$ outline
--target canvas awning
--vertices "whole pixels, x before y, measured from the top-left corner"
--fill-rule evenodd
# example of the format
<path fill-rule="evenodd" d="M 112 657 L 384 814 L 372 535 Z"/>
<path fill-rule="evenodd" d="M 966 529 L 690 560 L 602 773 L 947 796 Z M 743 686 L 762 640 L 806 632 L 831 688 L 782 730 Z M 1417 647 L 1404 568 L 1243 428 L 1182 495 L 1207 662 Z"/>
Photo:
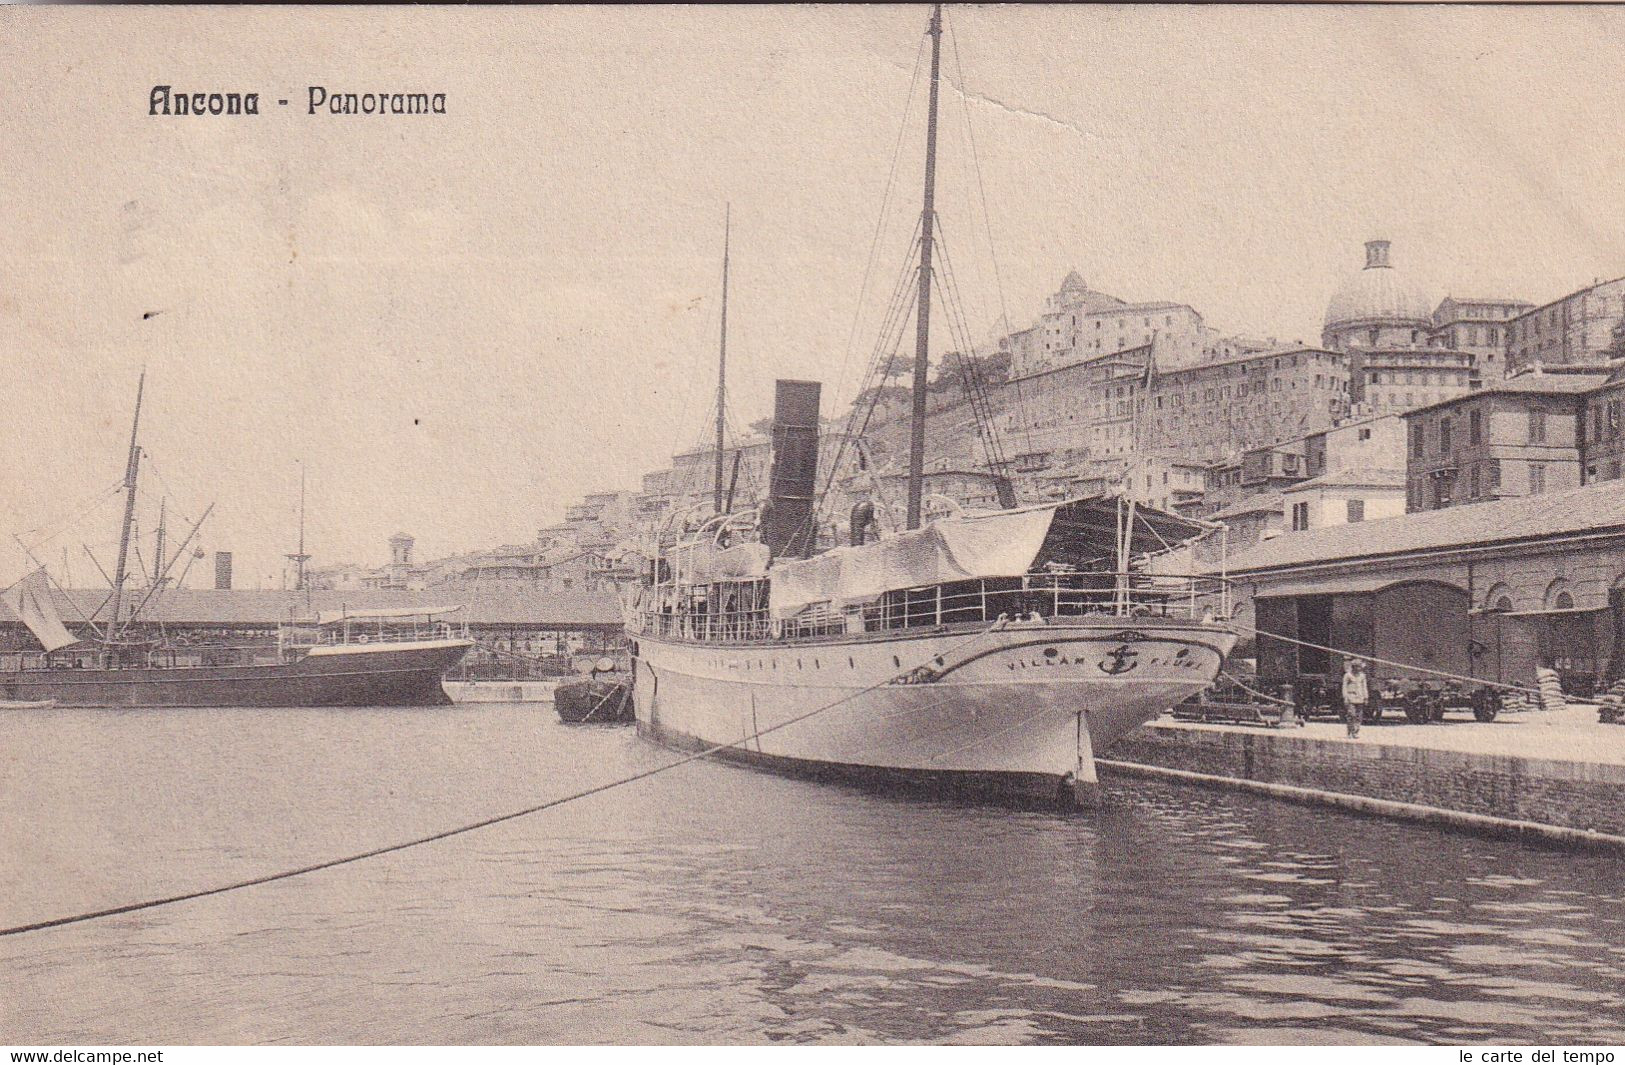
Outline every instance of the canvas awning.
<path fill-rule="evenodd" d="M 350 620 L 430 617 L 457 612 L 464 608 L 460 605 L 443 606 L 383 608 L 352 610 L 326 610 L 318 613 L 317 624 L 328 625 Z"/>
<path fill-rule="evenodd" d="M 689 583 L 706 583 L 719 580 L 742 580 L 766 576 L 769 559 L 769 548 L 763 543 L 742 543 L 724 548 L 708 542 L 680 544 L 675 546 L 668 556 L 673 565 L 679 570 L 682 580 Z"/>
<path fill-rule="evenodd" d="M 835 549 L 808 559 L 777 562 L 769 572 L 773 615 L 787 618 L 814 604 L 828 604 L 834 609 L 876 599 L 884 592 L 968 579 L 1028 574 L 1052 561 L 1081 568 L 1115 561 L 1118 526 L 1127 510 L 1114 495 L 1000 512 L 956 516 L 870 544 Z M 1202 534 L 1209 525 L 1148 508 L 1135 507 L 1135 521 L 1128 552 L 1135 555 L 1159 551 Z"/>

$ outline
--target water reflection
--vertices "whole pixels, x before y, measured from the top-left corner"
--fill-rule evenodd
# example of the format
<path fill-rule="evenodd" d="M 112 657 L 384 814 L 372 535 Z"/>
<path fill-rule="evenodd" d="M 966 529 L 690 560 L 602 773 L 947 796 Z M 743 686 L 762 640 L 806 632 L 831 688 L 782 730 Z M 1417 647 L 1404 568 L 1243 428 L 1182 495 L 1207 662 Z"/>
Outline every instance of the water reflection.
<path fill-rule="evenodd" d="M 871 795 L 706 763 L 485 832 L 345 869 L 131 917 L 0 941 L 0 1026 L 27 1042 L 1224 1042 L 1473 1041 L 1618 1042 L 1625 1033 L 1625 909 L 1618 858 L 1543 850 L 1176 785 L 1114 780 L 1098 814 L 1074 817 Z M 21 920 L 249 874 L 519 806 L 667 759 L 623 729 L 565 729 L 531 706 L 432 711 L 12 715 L 0 723 L 0 743 L 50 772 L 17 776 L 0 799 L 0 847 L 30 859 L 0 873 L 4 918 Z"/>

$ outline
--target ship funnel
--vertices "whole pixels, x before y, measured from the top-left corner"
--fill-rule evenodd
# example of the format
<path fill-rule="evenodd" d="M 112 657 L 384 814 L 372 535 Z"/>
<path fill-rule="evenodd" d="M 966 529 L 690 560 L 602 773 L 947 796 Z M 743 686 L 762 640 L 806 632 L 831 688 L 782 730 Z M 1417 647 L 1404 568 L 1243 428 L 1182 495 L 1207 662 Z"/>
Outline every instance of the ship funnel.
<path fill-rule="evenodd" d="M 761 536 L 773 557 L 806 557 L 810 554 L 814 538 L 814 500 L 818 461 L 819 412 L 821 385 L 816 381 L 777 380 L 772 433 L 772 460 L 768 503 L 761 518 Z"/>

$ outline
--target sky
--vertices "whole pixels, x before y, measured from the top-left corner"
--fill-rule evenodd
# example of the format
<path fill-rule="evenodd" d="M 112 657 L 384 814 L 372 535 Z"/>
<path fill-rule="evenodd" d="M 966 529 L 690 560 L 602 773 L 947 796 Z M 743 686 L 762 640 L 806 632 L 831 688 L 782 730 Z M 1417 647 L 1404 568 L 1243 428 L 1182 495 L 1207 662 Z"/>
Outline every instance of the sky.
<path fill-rule="evenodd" d="M 0 352 L 9 385 L 0 431 L 0 578 L 27 569 L 18 537 L 61 578 L 92 585 L 117 548 L 117 500 L 138 374 L 146 368 L 142 533 L 166 497 L 172 536 L 214 503 L 196 545 L 236 553 L 239 586 L 277 586 L 297 535 L 300 468 L 308 475 L 306 544 L 318 563 L 383 563 L 391 533 L 412 533 L 421 559 L 531 538 L 585 492 L 628 488 L 704 437 L 714 383 L 724 209 L 731 210 L 730 413 L 740 429 L 768 413 L 774 377 L 821 379 L 831 414 L 853 393 L 919 212 L 924 85 L 915 79 L 928 12 L 920 7 L 228 9 L 0 7 Z M 1119 297 L 1186 302 L 1222 331 L 1316 342 L 1326 301 L 1374 236 L 1393 240 L 1393 261 L 1434 295 L 1548 299 L 1625 270 L 1624 8 L 949 7 L 937 209 L 971 332 L 990 336 L 1002 315 L 1025 326 L 1070 268 Z M 445 92 L 445 116 L 307 115 L 307 86 L 354 92 Z M 184 91 L 260 92 L 260 116 L 149 117 L 148 91 L 159 83 Z"/>

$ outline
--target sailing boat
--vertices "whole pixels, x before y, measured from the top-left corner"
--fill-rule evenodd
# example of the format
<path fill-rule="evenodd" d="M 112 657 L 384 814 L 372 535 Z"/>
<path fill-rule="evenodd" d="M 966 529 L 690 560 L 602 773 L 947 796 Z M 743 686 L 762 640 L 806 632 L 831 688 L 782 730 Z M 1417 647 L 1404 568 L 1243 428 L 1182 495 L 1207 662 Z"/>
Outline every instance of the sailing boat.
<path fill-rule="evenodd" d="M 1212 682 L 1237 637 L 1223 622 L 1229 603 L 1221 580 L 1150 573 L 1146 557 L 1209 532 L 1208 526 L 1111 496 L 951 516 L 923 525 L 926 376 L 931 307 L 937 111 L 942 23 L 939 4 L 930 16 L 931 76 L 919 266 L 906 531 L 868 543 L 864 523 L 854 520 L 851 545 L 814 554 L 819 384 L 780 380 L 777 388 L 768 504 L 753 513 L 728 513 L 717 478 L 715 514 L 689 534 L 656 540 L 645 583 L 631 604 L 627 629 L 633 645 L 635 713 L 640 732 L 669 745 L 790 772 L 1081 803 L 1092 802 L 1097 786 L 1094 753 Z M 718 434 L 723 420 L 719 372 Z"/>
<path fill-rule="evenodd" d="M 459 607 L 325 611 L 307 621 L 280 624 L 275 647 L 208 647 L 170 643 L 141 623 L 141 614 L 166 587 L 170 570 L 189 548 L 208 510 L 166 561 L 161 536 L 150 584 L 139 602 L 125 602 L 141 452 L 138 440 L 145 373 L 138 387 L 123 484 L 125 498 L 120 543 L 105 620 L 85 619 L 83 640 L 64 625 L 43 566 L 0 594 L 0 600 L 39 640 L 41 651 L 0 654 L 0 703 L 48 701 L 68 707 L 313 706 L 418 706 L 450 704 L 440 679 L 473 646 L 465 631 L 442 619 Z M 303 584 L 303 520 L 301 516 L 300 579 Z"/>

